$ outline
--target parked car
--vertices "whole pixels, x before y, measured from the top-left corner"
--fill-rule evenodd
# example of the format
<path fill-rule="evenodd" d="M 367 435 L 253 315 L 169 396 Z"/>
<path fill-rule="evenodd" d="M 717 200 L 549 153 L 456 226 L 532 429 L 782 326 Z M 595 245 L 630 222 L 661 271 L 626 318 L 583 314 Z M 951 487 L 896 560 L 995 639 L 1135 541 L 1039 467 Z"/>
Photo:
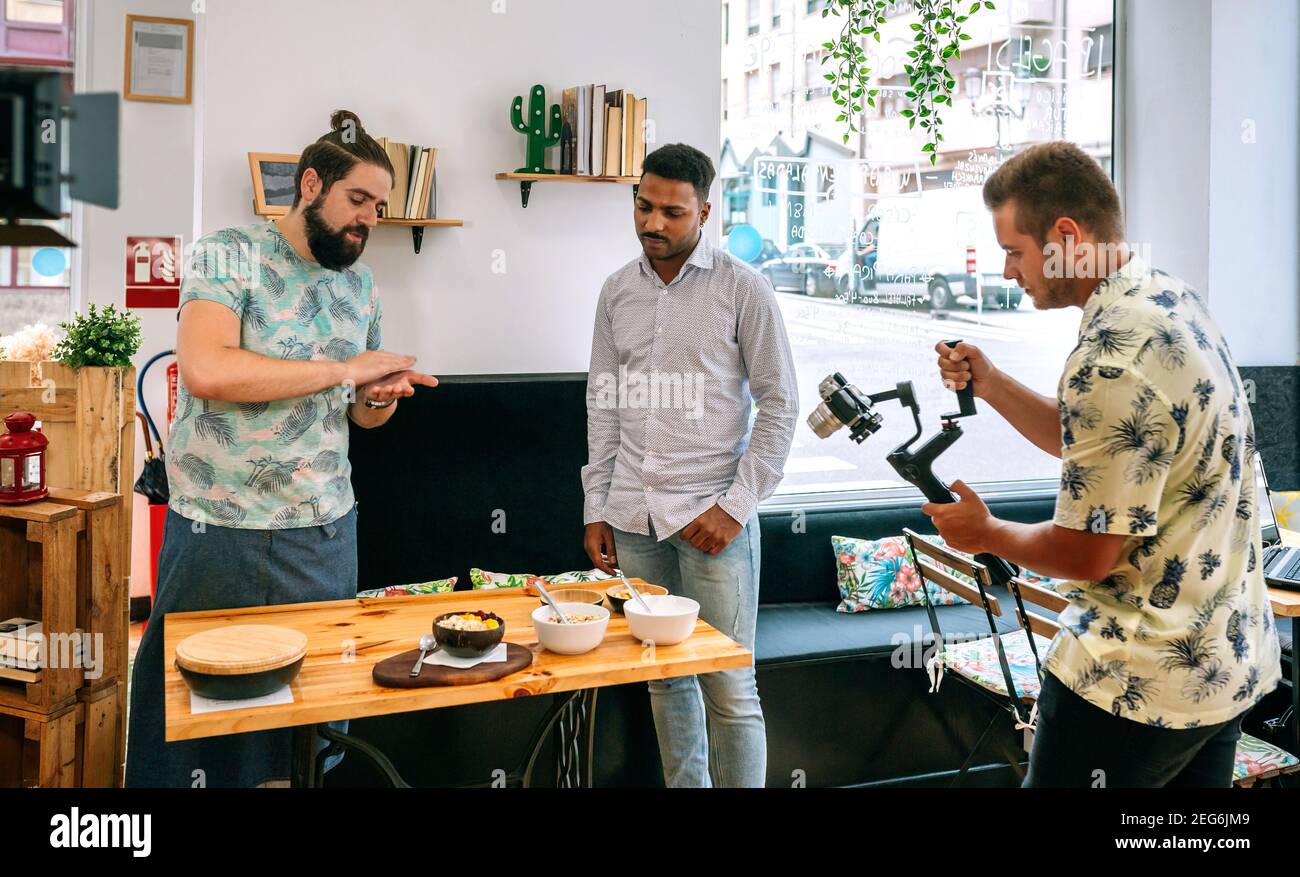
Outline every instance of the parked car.
<path fill-rule="evenodd" d="M 777 291 L 790 291 L 809 296 L 833 296 L 836 292 L 834 273 L 836 256 L 823 246 L 815 244 L 797 244 L 788 248 L 784 254 L 761 263 L 760 269 Z"/>

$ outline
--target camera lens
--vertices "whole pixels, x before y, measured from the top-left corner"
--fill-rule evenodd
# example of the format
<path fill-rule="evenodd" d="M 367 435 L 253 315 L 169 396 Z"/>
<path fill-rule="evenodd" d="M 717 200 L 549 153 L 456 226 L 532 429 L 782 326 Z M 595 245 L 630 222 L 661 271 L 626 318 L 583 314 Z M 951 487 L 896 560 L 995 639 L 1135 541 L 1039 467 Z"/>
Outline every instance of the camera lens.
<path fill-rule="evenodd" d="M 824 401 L 807 417 L 807 424 L 820 439 L 828 438 L 844 425 L 829 408 Z"/>

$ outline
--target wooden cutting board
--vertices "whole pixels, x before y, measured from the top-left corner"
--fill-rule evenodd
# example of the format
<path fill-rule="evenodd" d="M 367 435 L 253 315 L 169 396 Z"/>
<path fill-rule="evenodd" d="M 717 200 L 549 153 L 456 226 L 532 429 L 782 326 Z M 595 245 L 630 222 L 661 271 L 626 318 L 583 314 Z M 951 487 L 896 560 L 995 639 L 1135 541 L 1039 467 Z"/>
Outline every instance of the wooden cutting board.
<path fill-rule="evenodd" d="M 265 671 L 287 666 L 306 655 L 308 638 L 305 633 L 289 628 L 272 625 L 251 624 L 247 625 L 229 625 L 200 632 L 184 639 L 176 647 L 176 663 L 187 670 L 214 675 L 238 675 Z"/>
<path fill-rule="evenodd" d="M 437 686 L 467 685 L 493 681 L 528 668 L 532 664 L 533 654 L 528 648 L 507 641 L 507 659 L 503 662 L 485 663 L 466 669 L 458 669 L 438 665 L 422 664 L 420 674 L 413 678 L 409 674 L 419 654 L 418 649 L 402 653 L 375 664 L 372 673 L 373 682 L 381 686 L 391 688 L 415 688 Z"/>

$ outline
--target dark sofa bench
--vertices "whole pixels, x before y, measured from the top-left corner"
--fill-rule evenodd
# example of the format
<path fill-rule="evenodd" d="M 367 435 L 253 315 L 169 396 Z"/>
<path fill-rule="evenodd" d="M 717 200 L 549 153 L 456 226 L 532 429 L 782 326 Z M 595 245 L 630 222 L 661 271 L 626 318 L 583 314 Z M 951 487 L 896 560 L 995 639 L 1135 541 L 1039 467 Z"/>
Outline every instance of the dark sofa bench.
<path fill-rule="evenodd" d="M 469 567 L 541 574 L 591 567 L 581 547 L 582 495 L 577 471 L 585 462 L 585 375 L 444 378 L 442 385 L 403 402 L 391 423 L 377 431 L 352 430 L 353 483 L 357 492 L 361 589 L 457 575 L 467 589 Z M 916 653 L 915 638 L 929 636 L 929 623 L 921 606 L 846 615 L 833 611 L 838 600 L 830 535 L 879 537 L 929 525 L 915 504 L 897 508 L 826 508 L 805 510 L 803 532 L 794 532 L 789 511 L 762 512 L 762 563 L 756 663 L 768 729 L 770 785 L 837 785 L 916 780 L 956 770 L 990 716 L 988 702 L 953 683 L 931 696 L 925 671 L 913 661 L 896 668 L 895 653 L 901 648 Z M 481 784 L 497 769 L 511 770 L 522 755 L 531 731 L 554 699 L 536 698 L 353 721 L 352 733 L 381 747 L 412 785 Z M 602 688 L 597 701 L 595 778 L 597 785 L 661 785 L 660 763 L 645 685 Z M 972 606 L 941 607 L 944 635 L 988 633 L 986 617 Z M 361 759 L 350 757 L 326 777 L 328 785 L 359 786 L 379 783 L 379 778 Z M 1016 520 L 1043 520 L 1051 515 L 1051 497 L 996 504 L 996 514 Z M 1015 744 L 1010 720 L 1002 743 Z M 492 524 L 504 514 L 504 533 Z"/>

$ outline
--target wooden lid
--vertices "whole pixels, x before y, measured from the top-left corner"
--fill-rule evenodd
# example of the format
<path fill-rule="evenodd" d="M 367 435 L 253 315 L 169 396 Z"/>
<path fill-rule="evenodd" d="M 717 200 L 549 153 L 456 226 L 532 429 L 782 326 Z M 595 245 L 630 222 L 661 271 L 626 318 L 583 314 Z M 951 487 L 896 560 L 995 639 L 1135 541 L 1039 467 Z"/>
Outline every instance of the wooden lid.
<path fill-rule="evenodd" d="M 291 664 L 304 656 L 307 649 L 307 636 L 299 631 L 274 625 L 231 625 L 204 631 L 190 636 L 177 644 L 176 657 L 177 665 L 189 671 L 218 675 L 239 675 L 276 669 Z"/>

